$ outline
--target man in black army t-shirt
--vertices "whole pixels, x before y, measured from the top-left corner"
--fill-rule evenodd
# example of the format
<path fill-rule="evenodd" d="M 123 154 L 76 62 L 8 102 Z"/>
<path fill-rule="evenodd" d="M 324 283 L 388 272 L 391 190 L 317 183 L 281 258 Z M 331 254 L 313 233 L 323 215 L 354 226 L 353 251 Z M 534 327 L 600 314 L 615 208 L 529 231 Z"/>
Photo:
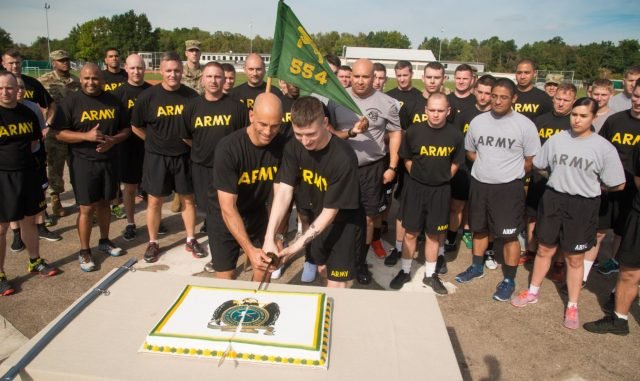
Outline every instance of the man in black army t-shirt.
<path fill-rule="evenodd" d="M 69 94 L 61 103 L 53 126 L 58 140 L 68 144 L 71 150 L 72 158 L 70 168 L 72 172 L 72 184 L 76 200 L 80 207 L 77 225 L 81 248 L 79 258 L 81 270 L 86 272 L 95 270 L 90 247 L 90 238 L 92 227 L 92 217 L 96 212 L 100 231 L 99 250 L 113 256 L 122 255 L 122 250 L 114 245 L 109 239 L 109 228 L 110 222 L 109 201 L 115 198 L 118 184 L 115 169 L 116 145 L 125 140 L 129 133 L 130 129 L 120 103 L 114 96 L 103 91 L 103 80 L 101 72 L 95 64 L 88 63 L 80 70 L 80 81 L 81 91 Z"/>
<path fill-rule="evenodd" d="M 118 169 L 119 181 L 124 185 L 123 196 L 123 201 L 127 222 L 123 235 L 124 241 L 132 241 L 136 236 L 137 232 L 134 217 L 134 211 L 135 199 L 138 186 L 141 182 L 144 156 L 144 141 L 133 132 L 124 142 L 118 146 Z M 132 110 L 139 95 L 152 85 L 144 81 L 145 65 L 144 61 L 138 54 L 133 54 L 126 58 L 125 66 L 128 76 L 127 82 L 116 89 L 113 93 L 122 103 L 128 125 L 130 125 Z"/>
<path fill-rule="evenodd" d="M 121 68 L 121 63 L 119 49 L 112 47 L 105 49 L 105 55 L 104 62 L 106 66 L 106 69 L 102 71 L 104 82 L 104 92 L 110 92 L 114 91 L 128 81 L 128 73 Z"/>
<path fill-rule="evenodd" d="M 257 95 L 266 92 L 266 83 L 264 82 L 265 70 L 265 65 L 262 57 L 255 53 L 247 55 L 244 65 L 244 71 L 247 78 L 247 82 L 234 88 L 230 91 L 231 97 L 245 104 L 248 109 L 252 110 Z M 282 91 L 272 86 L 270 91 L 281 99 L 283 96 Z"/>
<path fill-rule="evenodd" d="M 447 290 L 439 279 L 436 269 L 439 248 L 448 227 L 451 192 L 450 181 L 465 157 L 462 133 L 454 126 L 446 122 L 450 107 L 446 96 L 441 93 L 432 93 L 427 102 L 426 112 L 428 119 L 426 123 L 414 124 L 407 130 L 398 154 L 404 159 L 408 175 L 402 202 L 402 224 L 406 231 L 403 244 L 402 261 L 402 268 L 389 286 L 394 289 L 399 289 L 411 279 L 410 273 L 413 256 L 416 250 L 417 237 L 423 230 L 426 234 L 425 247 L 426 265 L 423 283 L 439 294 L 447 294 Z"/>
<path fill-rule="evenodd" d="M 242 103 L 231 98 L 223 92 L 223 85 L 225 80 L 223 68 L 219 63 L 209 62 L 203 67 L 200 86 L 205 93 L 201 96 L 190 100 L 184 110 L 185 130 L 182 136 L 191 147 L 192 177 L 197 208 L 202 214 L 208 211 L 209 196 L 212 191 L 214 159 L 217 147 L 221 139 L 233 132 L 244 127 L 248 124 L 248 111 Z M 205 271 L 214 271 L 208 263 Z"/>
<path fill-rule="evenodd" d="M 35 220 L 35 216 L 45 209 L 46 205 L 41 186 L 41 177 L 36 169 L 37 163 L 31 151 L 32 144 L 42 137 L 37 116 L 27 107 L 17 102 L 18 85 L 15 76 L 8 71 L 0 72 L 0 230 L 0 296 L 6 296 L 12 294 L 15 290 L 9 283 L 4 272 L 4 262 L 6 251 L 6 233 L 9 228 L 9 221 L 19 221 L 22 237 L 28 249 L 30 260 L 28 268 L 29 272 L 38 272 L 45 276 L 55 275 L 58 271 L 39 257 L 39 243 Z"/>
<path fill-rule="evenodd" d="M 277 254 L 281 257 L 286 258 L 306 247 L 315 264 L 319 266 L 319 272 L 326 277 L 328 287 L 349 287 L 356 274 L 356 255 L 364 245 L 366 224 L 365 214 L 359 199 L 358 161 L 354 151 L 348 143 L 330 133 L 327 127 L 328 119 L 324 114 L 322 102 L 312 97 L 301 97 L 292 106 L 292 125 L 295 138 L 290 140 L 286 145 L 282 164 L 277 177 L 278 186 L 275 192 L 273 204 L 263 248 L 264 252 L 276 252 L 275 237 L 278 228 L 285 217 L 295 191 L 296 198 L 301 197 L 297 202 L 312 223 L 301 237 Z"/>
<path fill-rule="evenodd" d="M 244 251 L 252 265 L 254 282 L 263 279 L 269 258 L 261 248 L 268 221 L 267 204 L 272 194 L 274 180 L 280 166 L 285 138 L 279 133 L 282 117 L 282 107 L 279 98 L 271 93 L 259 94 L 250 115 L 251 124 L 247 127 L 236 131 L 221 140 L 215 154 L 213 181 L 216 192 L 207 214 L 209 241 L 212 246 L 212 266 L 218 279 L 234 279 L 240 247 Z"/>
<path fill-rule="evenodd" d="M 516 92 L 517 98 L 513 106 L 514 111 L 518 112 L 524 115 L 534 122 L 536 117 L 546 113 L 552 111 L 553 107 L 551 99 L 544 91 L 535 87 L 535 80 L 537 73 L 534 62 L 528 59 L 523 59 L 518 62 L 516 69 L 516 74 L 517 90 Z"/>
<path fill-rule="evenodd" d="M 207 255 L 195 238 L 195 209 L 189 152 L 189 146 L 181 139 L 184 132 L 184 120 L 182 115 L 188 100 L 199 96 L 196 92 L 180 82 L 183 68 L 181 59 L 176 52 L 164 52 L 160 60 L 160 67 L 162 82 L 142 92 L 135 102 L 131 123 L 134 133 L 145 140 L 145 153 L 143 171 L 143 187 L 148 194 L 147 217 L 147 226 L 150 240 L 144 255 L 145 262 L 156 262 L 160 251 L 157 238 L 164 198 L 174 191 L 179 194 L 182 206 L 182 217 L 187 236 L 185 250 L 197 258 L 202 258 Z"/>

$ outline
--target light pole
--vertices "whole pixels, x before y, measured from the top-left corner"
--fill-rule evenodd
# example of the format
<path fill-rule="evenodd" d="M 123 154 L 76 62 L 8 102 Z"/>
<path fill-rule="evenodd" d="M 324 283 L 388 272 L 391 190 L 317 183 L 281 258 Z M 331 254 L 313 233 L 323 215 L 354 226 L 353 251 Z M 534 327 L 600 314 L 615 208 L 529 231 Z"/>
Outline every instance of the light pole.
<path fill-rule="evenodd" d="M 444 27 L 441 27 L 441 35 L 439 43 L 439 48 L 438 61 L 442 60 L 441 59 L 441 51 L 443 38 L 444 32 Z"/>
<path fill-rule="evenodd" d="M 48 56 L 50 65 L 51 67 L 51 63 L 50 52 L 51 54 L 50 47 L 49 26 L 48 19 L 48 11 L 50 8 L 50 4 L 46 3 L 45 2 L 45 7 L 44 5 L 45 11 L 46 24 L 47 32 L 47 40 Z"/>
<path fill-rule="evenodd" d="M 253 37 L 253 33 L 252 28 L 253 30 L 253 25 L 254 24 L 250 23 L 250 53 L 252 53 Z"/>

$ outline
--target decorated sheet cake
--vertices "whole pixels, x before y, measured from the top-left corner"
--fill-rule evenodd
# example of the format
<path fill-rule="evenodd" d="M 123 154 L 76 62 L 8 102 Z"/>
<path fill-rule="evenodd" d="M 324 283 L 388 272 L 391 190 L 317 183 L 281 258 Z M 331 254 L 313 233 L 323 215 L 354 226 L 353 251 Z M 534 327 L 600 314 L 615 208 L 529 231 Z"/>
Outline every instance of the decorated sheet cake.
<path fill-rule="evenodd" d="M 148 335 L 140 351 L 160 354 L 214 358 L 222 357 L 244 361 L 300 366 L 327 368 L 328 362 L 331 319 L 331 301 L 322 293 L 286 292 L 220 288 L 188 285 Z"/>

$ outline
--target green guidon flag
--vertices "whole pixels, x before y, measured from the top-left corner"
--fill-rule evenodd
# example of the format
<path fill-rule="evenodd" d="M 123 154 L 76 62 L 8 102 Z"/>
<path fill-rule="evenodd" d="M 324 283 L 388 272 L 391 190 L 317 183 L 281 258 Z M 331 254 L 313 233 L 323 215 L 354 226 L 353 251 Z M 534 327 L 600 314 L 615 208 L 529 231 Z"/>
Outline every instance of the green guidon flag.
<path fill-rule="evenodd" d="M 360 115 L 364 114 L 343 87 L 306 31 L 290 8 L 283 1 L 279 1 L 276 24 L 269 68 L 267 75 L 271 77 L 276 77 L 309 92 L 315 93 L 328 98 Z"/>

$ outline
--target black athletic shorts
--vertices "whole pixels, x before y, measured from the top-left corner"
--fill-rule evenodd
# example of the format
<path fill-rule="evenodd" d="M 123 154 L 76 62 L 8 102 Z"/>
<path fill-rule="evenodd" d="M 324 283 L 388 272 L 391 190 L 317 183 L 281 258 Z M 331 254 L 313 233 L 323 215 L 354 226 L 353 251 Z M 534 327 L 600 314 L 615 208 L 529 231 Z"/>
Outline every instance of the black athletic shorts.
<path fill-rule="evenodd" d="M 174 191 L 179 194 L 193 194 L 193 189 L 191 167 L 191 161 L 188 153 L 180 156 L 168 156 L 153 154 L 155 153 L 145 152 L 143 171 L 143 189 L 149 194 L 158 197 L 163 197 L 168 196 Z"/>
<path fill-rule="evenodd" d="M 635 187 L 629 188 L 628 182 L 623 191 L 603 193 L 599 214 L 599 219 L 598 230 L 603 230 L 612 229 L 616 235 L 623 236 L 625 229 L 625 224 L 628 214 L 632 207 L 632 203 L 635 192 Z"/>
<path fill-rule="evenodd" d="M 500 184 L 491 184 L 481 183 L 472 177 L 470 186 L 469 207 L 469 224 L 472 231 L 476 233 L 490 233 L 496 238 L 516 238 L 524 228 L 524 215 L 525 193 L 522 179 L 514 180 L 508 183 Z"/>
<path fill-rule="evenodd" d="M 76 157 L 73 157 L 72 162 L 73 182 L 72 184 L 77 205 L 89 205 L 99 201 L 111 201 L 117 197 L 118 185 L 118 180 L 115 171 L 115 163 L 111 160 L 106 160 L 94 161 Z"/>
<path fill-rule="evenodd" d="M 618 261 L 621 266 L 637 269 L 640 269 L 640 212 L 632 209 L 628 214 L 620 246 L 618 252 Z"/>
<path fill-rule="evenodd" d="M 197 209 L 202 212 L 206 213 L 208 209 L 209 195 L 216 191 L 213 186 L 213 167 L 208 167 L 198 163 L 192 162 L 192 177 Z"/>
<path fill-rule="evenodd" d="M 366 233 L 366 218 L 363 209 L 356 210 L 341 210 L 338 218 L 317 237 L 311 242 L 309 252 L 314 264 L 321 266 L 325 264 L 327 271 L 327 278 L 332 281 L 345 282 L 355 278 L 357 257 L 361 251 L 365 243 Z"/>
<path fill-rule="evenodd" d="M 381 214 L 386 208 L 384 197 L 385 196 L 384 191 L 383 176 L 385 169 L 384 159 L 380 159 L 380 160 L 361 166 L 358 169 L 361 199 L 367 216 L 376 216 Z"/>
<path fill-rule="evenodd" d="M 581 254 L 595 246 L 598 221 L 598 213 L 600 201 L 600 197 L 589 198 L 558 192 L 548 187 L 544 193 L 539 205 L 535 230 L 535 234 L 539 242 L 548 245 L 558 245 L 561 250 L 566 253 Z"/>
<path fill-rule="evenodd" d="M 212 255 L 213 266 L 216 271 L 221 272 L 234 270 L 236 268 L 240 250 L 240 246 L 226 226 L 222 217 L 221 210 L 217 208 L 211 208 L 211 213 L 207 213 L 207 228 L 210 251 Z M 255 247 L 262 247 L 268 223 L 268 212 L 265 208 L 249 215 L 242 216 L 245 228 L 250 239 L 253 243 Z"/>
<path fill-rule="evenodd" d="M 46 190 L 49 186 L 48 182 L 46 157 L 46 153 L 44 149 L 44 144 L 41 143 L 41 147 L 38 151 L 34 153 L 34 157 L 36 161 L 37 165 L 37 172 L 39 176 L 42 190 Z"/>
<path fill-rule="evenodd" d="M 408 232 L 425 232 L 428 234 L 439 234 L 444 233 L 448 230 L 451 194 L 451 188 L 449 184 L 437 186 L 431 186 L 420 183 L 414 179 L 407 185 L 405 190 L 403 212 L 402 225 Z"/>
<path fill-rule="evenodd" d="M 466 166 L 461 166 L 451 180 L 451 198 L 456 200 L 467 201 L 469 197 L 470 181 L 471 177 L 470 172 Z"/>
<path fill-rule="evenodd" d="M 37 214 L 46 208 L 46 203 L 44 193 L 41 186 L 41 177 L 37 170 L 30 169 L 22 171 L 0 171 L 0 222 L 4 223 L 21 220 L 26 216 L 32 216 Z"/>
<path fill-rule="evenodd" d="M 526 216 L 532 218 L 536 218 L 538 213 L 539 204 L 545 191 L 548 179 L 538 174 L 536 174 L 531 177 L 531 181 L 527 190 L 525 205 L 526 203 Z"/>
<path fill-rule="evenodd" d="M 129 136 L 125 141 L 118 146 L 118 153 L 117 157 L 118 163 L 118 173 L 120 182 L 127 184 L 139 184 L 142 182 L 144 157 L 145 157 L 144 142 L 136 136 Z"/>

